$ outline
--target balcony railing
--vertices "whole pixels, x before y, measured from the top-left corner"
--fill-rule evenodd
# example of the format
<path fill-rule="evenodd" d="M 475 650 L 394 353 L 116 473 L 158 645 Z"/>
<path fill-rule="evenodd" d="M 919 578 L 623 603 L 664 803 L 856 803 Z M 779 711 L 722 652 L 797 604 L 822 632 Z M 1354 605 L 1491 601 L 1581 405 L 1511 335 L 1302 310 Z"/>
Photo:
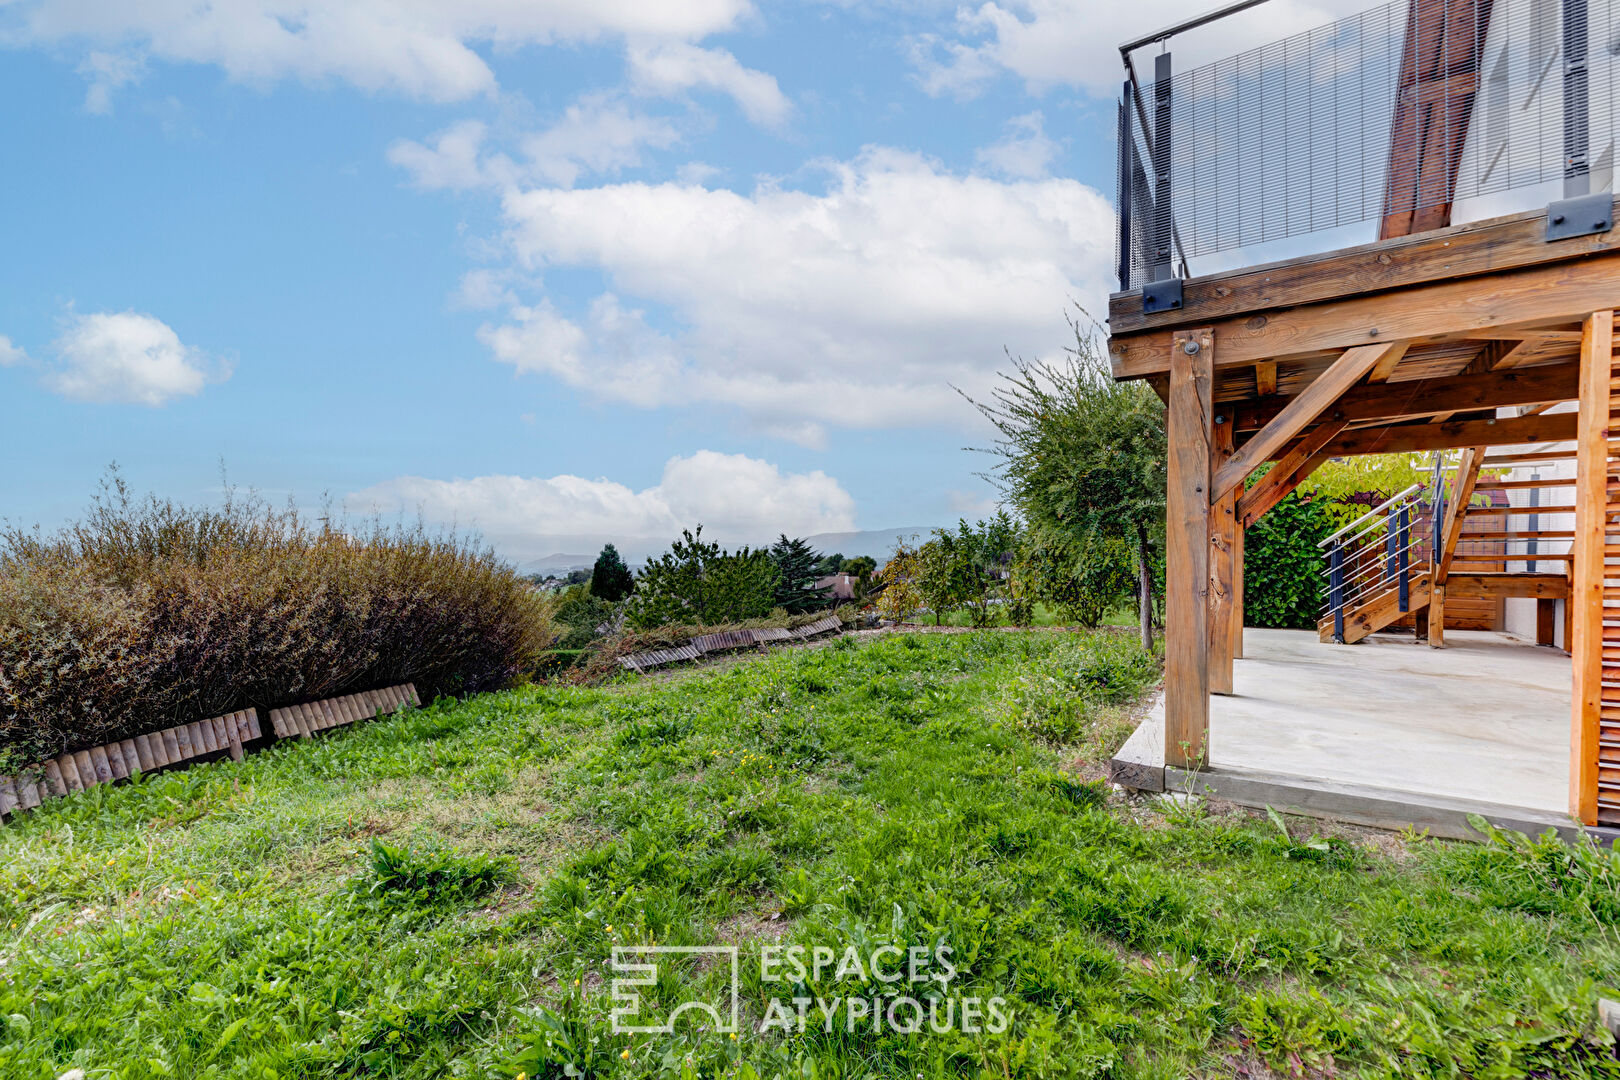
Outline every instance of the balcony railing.
<path fill-rule="evenodd" d="M 1337 22 L 1182 72 L 1174 69 L 1171 39 L 1206 20 L 1197 20 L 1125 48 L 1126 78 L 1118 112 L 1118 273 L 1121 289 L 1482 218 L 1612 189 L 1620 64 L 1620 0 L 1394 0 Z M 1155 56 L 1141 55 L 1155 40 L 1164 48 Z"/>

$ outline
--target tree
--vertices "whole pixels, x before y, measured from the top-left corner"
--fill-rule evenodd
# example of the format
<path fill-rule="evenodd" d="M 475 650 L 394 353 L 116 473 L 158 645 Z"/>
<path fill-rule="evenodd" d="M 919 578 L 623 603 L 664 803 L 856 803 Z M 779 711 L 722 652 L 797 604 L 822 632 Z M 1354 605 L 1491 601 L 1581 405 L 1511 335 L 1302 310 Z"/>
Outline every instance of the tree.
<path fill-rule="evenodd" d="M 837 573 L 846 569 L 844 556 L 840 553 L 834 553 L 821 556 L 816 568 L 816 576 L 826 576 Z"/>
<path fill-rule="evenodd" d="M 858 604 L 864 603 L 872 584 L 872 580 L 877 568 L 876 560 L 869 556 L 859 556 L 842 562 L 842 571 L 855 576 L 854 601 Z"/>
<path fill-rule="evenodd" d="M 768 551 L 778 575 L 775 596 L 776 604 L 794 615 L 817 608 L 823 603 L 825 590 L 816 590 L 815 585 L 821 556 L 802 538 L 789 539 L 783 533 Z"/>
<path fill-rule="evenodd" d="M 1018 526 L 1004 510 L 972 526 L 962 518 L 955 530 L 935 529 L 933 538 L 924 548 L 921 589 L 938 616 L 945 608 L 966 607 L 974 627 L 989 626 L 994 620 L 993 604 L 1006 596 L 1005 584 L 1019 537 Z"/>
<path fill-rule="evenodd" d="M 634 587 L 634 577 L 611 542 L 604 545 L 593 567 L 589 589 L 591 595 L 610 602 L 616 602 L 629 595 Z"/>
<path fill-rule="evenodd" d="M 918 549 L 897 538 L 895 549 L 878 578 L 880 592 L 877 603 L 878 612 L 885 618 L 902 623 L 908 620 L 923 602 L 916 581 L 921 571 Z"/>
<path fill-rule="evenodd" d="M 768 616 L 774 603 L 778 573 L 767 551 L 745 548 L 729 553 L 715 543 L 701 541 L 701 524 L 696 531 L 685 530 L 668 552 L 647 563 L 640 572 L 628 604 L 627 621 L 640 630 L 667 624 L 710 625 Z"/>
<path fill-rule="evenodd" d="M 1061 362 L 1015 362 L 987 402 L 972 402 L 996 427 L 1000 437 L 990 451 L 1001 460 L 989 475 L 1026 525 L 1031 542 L 1054 558 L 1076 566 L 1093 542 L 1110 540 L 1128 542 L 1135 552 L 1140 631 L 1144 647 L 1151 648 L 1154 571 L 1164 534 L 1167 448 L 1163 404 L 1145 381 L 1114 382 L 1095 333 L 1070 320 L 1076 342 Z"/>

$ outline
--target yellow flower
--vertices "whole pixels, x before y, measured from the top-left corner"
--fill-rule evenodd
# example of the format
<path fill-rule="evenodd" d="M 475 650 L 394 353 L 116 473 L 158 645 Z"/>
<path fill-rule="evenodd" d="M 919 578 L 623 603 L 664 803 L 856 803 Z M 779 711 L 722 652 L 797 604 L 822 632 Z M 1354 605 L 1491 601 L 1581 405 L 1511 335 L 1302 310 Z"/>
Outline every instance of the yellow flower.
<path fill-rule="evenodd" d="M 739 1038 L 736 1032 L 730 1033 L 730 1040 L 735 1041 Z"/>
<path fill-rule="evenodd" d="M 606 926 L 606 932 L 611 933 L 613 932 L 613 928 L 611 924 Z"/>
<path fill-rule="evenodd" d="M 630 1050 L 626 1049 L 621 1052 L 621 1059 L 628 1059 L 630 1055 Z"/>

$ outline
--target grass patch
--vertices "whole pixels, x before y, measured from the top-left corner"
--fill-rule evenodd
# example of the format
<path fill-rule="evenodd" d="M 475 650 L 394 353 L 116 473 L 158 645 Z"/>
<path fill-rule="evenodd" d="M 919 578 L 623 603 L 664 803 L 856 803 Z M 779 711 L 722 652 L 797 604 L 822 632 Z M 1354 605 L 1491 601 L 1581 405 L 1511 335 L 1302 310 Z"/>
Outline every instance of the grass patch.
<path fill-rule="evenodd" d="M 683 678 L 516 690 L 437 705 L 253 756 L 62 799 L 0 831 L 0 1077 L 49 1080 L 75 1067 L 94 1077 L 737 1077 L 1077 1076 L 1617 1076 L 1616 1059 L 1594 1016 L 1597 994 L 1620 981 L 1620 866 L 1608 853 L 1541 842 L 1359 844 L 1296 821 L 1123 807 L 1087 774 L 1157 670 L 1119 634 L 989 633 L 848 639 Z M 1004 1000 L 1006 1030 L 907 1035 L 871 1027 L 758 1032 L 768 997 L 756 960 L 766 942 L 911 956 L 956 967 L 949 994 Z M 609 1029 L 612 948 L 647 943 L 739 946 L 744 1030 L 735 1040 L 684 1022 L 669 1036 L 615 1036 Z M 666 966 L 643 997 L 655 1009 L 720 992 L 725 966 L 691 957 Z M 825 1000 L 892 995 L 895 989 L 829 966 L 794 989 Z"/>

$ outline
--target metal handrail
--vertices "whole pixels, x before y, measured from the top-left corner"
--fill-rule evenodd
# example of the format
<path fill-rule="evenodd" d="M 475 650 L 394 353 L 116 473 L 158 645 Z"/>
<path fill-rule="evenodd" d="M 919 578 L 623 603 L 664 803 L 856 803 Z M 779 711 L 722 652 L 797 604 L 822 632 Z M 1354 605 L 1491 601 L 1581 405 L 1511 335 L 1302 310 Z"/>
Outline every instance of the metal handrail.
<path fill-rule="evenodd" d="M 1422 484 L 1413 484 L 1328 537 L 1318 543 L 1318 547 L 1325 547 L 1359 526 L 1364 522 L 1381 514 L 1390 507 L 1404 499 L 1412 493 L 1421 489 Z"/>

